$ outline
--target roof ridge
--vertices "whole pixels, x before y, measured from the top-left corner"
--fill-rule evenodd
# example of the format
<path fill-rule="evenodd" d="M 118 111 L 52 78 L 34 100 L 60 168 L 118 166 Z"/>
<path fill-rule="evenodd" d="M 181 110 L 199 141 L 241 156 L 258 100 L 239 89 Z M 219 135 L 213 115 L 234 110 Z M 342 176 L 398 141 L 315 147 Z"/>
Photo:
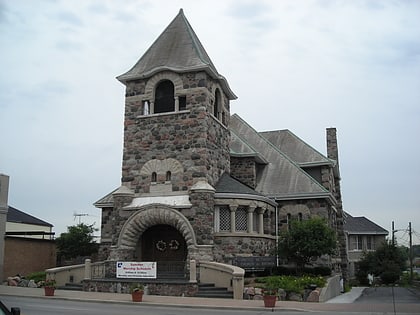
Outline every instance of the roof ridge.
<path fill-rule="evenodd" d="M 185 15 L 182 8 L 180 10 L 179 14 L 182 18 L 187 26 L 188 35 L 189 34 L 200 59 L 203 63 L 209 65 L 214 71 L 216 75 L 220 76 L 220 75 L 217 70 L 210 57 L 204 47 Z M 206 56 L 203 56 L 203 52 L 204 54 Z"/>

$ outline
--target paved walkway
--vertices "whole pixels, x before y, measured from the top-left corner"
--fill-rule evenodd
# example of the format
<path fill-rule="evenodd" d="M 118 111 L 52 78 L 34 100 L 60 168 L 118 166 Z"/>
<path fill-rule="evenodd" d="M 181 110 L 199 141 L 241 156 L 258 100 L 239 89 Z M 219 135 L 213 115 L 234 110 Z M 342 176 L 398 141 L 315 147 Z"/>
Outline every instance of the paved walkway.
<path fill-rule="evenodd" d="M 189 307 L 221 309 L 259 310 L 264 309 L 263 301 L 259 300 L 245 300 L 223 299 L 166 296 L 144 295 L 142 304 L 161 306 L 176 307 Z M 77 300 L 89 302 L 116 303 L 132 303 L 130 294 L 107 293 L 101 292 L 87 292 L 63 290 L 56 290 L 54 297 L 45 297 L 43 288 L 34 288 L 16 287 L 0 285 L 0 300 L 2 295 L 8 295 L 52 299 Z M 312 303 L 285 301 L 277 302 L 273 311 L 291 310 L 314 311 L 333 311 L 337 312 L 344 311 L 377 312 L 389 310 L 389 304 L 378 305 L 356 304 L 348 304 L 353 302 L 356 295 L 360 294 L 363 288 L 353 288 L 351 292 L 339 296 L 330 301 L 330 303 Z M 418 307 L 414 313 L 418 314 L 420 311 L 420 305 Z M 407 308 L 407 312 L 410 312 Z"/>
<path fill-rule="evenodd" d="M 356 299 L 360 297 L 362 293 L 366 288 L 367 287 L 352 287 L 351 291 L 340 295 L 331 299 L 325 302 L 328 303 L 353 303 Z"/>

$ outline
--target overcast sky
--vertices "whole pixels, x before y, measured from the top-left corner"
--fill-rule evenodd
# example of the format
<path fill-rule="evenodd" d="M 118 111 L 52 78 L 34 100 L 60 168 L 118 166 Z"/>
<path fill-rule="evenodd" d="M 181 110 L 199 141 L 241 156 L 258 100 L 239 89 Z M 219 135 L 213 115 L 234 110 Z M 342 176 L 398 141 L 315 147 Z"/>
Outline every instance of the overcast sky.
<path fill-rule="evenodd" d="M 120 185 L 123 129 L 124 86 L 114 78 L 130 69 L 183 7 L 186 16 L 219 72 L 226 77 L 238 99 L 231 103 L 231 113 L 237 113 L 258 131 L 288 129 L 319 151 L 326 154 L 325 128 L 336 127 L 338 135 L 344 209 L 354 216 L 365 216 L 389 231 L 393 220 L 397 229 L 405 230 L 411 220 L 415 232 L 414 243 L 420 242 L 420 1 L 327 1 L 261 1 L 168 1 L 152 0 L 96 1 L 0 0 L 0 172 L 10 175 L 9 204 L 54 225 L 57 236 L 79 221 L 100 227 L 100 210 L 93 207 L 93 203 Z M 402 244 L 407 244 L 408 236 L 406 230 L 396 233 Z M 90 214 L 74 221 L 74 214 Z"/>

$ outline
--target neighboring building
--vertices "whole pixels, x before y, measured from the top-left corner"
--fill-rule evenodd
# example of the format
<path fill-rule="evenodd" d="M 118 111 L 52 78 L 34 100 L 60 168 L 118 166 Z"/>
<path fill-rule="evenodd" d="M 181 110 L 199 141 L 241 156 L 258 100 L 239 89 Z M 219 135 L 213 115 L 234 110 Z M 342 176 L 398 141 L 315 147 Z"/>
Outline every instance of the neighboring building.
<path fill-rule="evenodd" d="M 102 211 L 100 255 L 102 259 L 129 261 L 157 261 L 158 268 L 173 267 L 178 264 L 182 269 L 191 259 L 232 263 L 235 257 L 266 256 L 275 254 L 277 230 L 286 228 L 291 219 L 306 219 L 313 216 L 325 218 L 330 226 L 336 230 L 340 240 L 341 256 L 326 262 L 337 270 L 346 270 L 346 255 L 342 221 L 342 210 L 336 129 L 327 129 L 327 158 L 287 130 L 259 133 L 237 115 L 230 115 L 230 101 L 236 99 L 225 78 L 219 74 L 181 10 L 175 18 L 132 69 L 117 78 L 126 86 L 122 175 L 121 186 L 95 203 Z"/>
<path fill-rule="evenodd" d="M 365 252 L 374 251 L 382 244 L 386 241 L 386 236 L 388 235 L 388 231 L 371 221 L 365 217 L 353 217 L 347 213 L 345 213 L 344 228 L 345 237 L 346 237 L 349 276 L 354 277 L 357 270 L 357 264 L 360 260 Z"/>
<path fill-rule="evenodd" d="M 8 199 L 9 177 L 0 173 L 0 233 L 1 237 L 0 250 L 0 261 L 2 269 L 0 280 L 4 280 L 17 274 L 26 275 L 33 272 L 42 271 L 48 268 L 55 267 L 56 263 L 56 251 L 55 242 L 53 239 L 52 225 L 12 207 L 8 206 Z"/>
<path fill-rule="evenodd" d="M 43 271 L 56 266 L 56 247 L 54 239 L 54 232 L 52 232 L 53 225 L 10 206 L 9 205 L 7 216 L 5 244 L 4 277 L 13 276 L 17 274 L 23 275 L 27 275 L 33 272 Z"/>
<path fill-rule="evenodd" d="M 52 232 L 53 225 L 49 223 L 30 215 L 10 206 L 8 208 L 6 228 L 6 236 L 22 237 L 34 239 L 45 239 L 50 240 L 54 239 L 54 232 Z"/>

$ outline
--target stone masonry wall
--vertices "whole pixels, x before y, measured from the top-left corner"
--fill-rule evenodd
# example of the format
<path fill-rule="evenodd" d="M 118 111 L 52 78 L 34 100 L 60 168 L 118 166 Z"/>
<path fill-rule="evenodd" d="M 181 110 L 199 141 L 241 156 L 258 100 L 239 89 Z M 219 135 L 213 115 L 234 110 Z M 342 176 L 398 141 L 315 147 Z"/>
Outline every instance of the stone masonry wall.
<path fill-rule="evenodd" d="M 212 245 L 214 242 L 214 193 L 204 192 L 192 192 L 190 195 L 190 201 L 193 206 L 185 214 L 192 226 L 195 232 L 197 243 L 199 245 Z"/>
<path fill-rule="evenodd" d="M 187 103 L 186 111 L 166 113 L 155 115 L 143 116 L 143 103 L 142 94 L 146 83 L 138 80 L 127 84 L 124 130 L 124 145 L 122 175 L 122 182 L 127 184 L 136 193 L 148 193 L 152 176 L 140 175 L 140 168 L 150 160 L 156 159 L 161 160 L 171 158 L 178 160 L 184 168 L 183 173 L 175 174 L 171 181 L 173 191 L 187 191 L 198 178 L 207 178 L 209 184 L 214 186 L 223 171 L 229 171 L 230 166 L 229 159 L 229 134 L 228 129 L 210 115 L 212 95 L 207 86 L 213 82 L 207 75 L 204 81 L 202 72 L 193 85 L 194 77 L 191 73 L 182 76 Z"/>
<path fill-rule="evenodd" d="M 239 256 L 265 256 L 272 255 L 275 249 L 275 238 L 254 236 L 248 235 L 250 236 L 216 236 L 215 239 L 214 256 L 216 261 L 229 264 L 232 262 L 232 258 Z"/>
<path fill-rule="evenodd" d="M 253 188 L 257 187 L 256 186 L 256 164 L 253 158 L 243 158 L 231 157 L 230 164 L 231 172 L 231 176 L 237 179 L 243 183 Z"/>

